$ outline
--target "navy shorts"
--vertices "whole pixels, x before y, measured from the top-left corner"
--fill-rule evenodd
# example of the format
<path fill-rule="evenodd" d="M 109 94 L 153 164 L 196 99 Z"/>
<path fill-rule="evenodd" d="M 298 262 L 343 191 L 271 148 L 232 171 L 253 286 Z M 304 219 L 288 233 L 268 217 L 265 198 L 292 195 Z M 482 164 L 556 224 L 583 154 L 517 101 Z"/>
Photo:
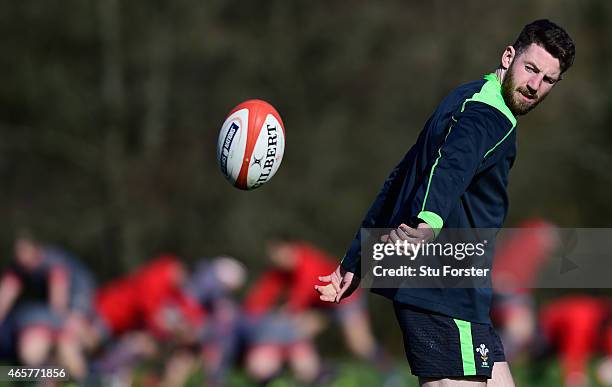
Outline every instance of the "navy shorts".
<path fill-rule="evenodd" d="M 403 304 L 394 303 L 395 313 L 403 334 L 404 345 L 407 358 L 413 375 L 428 378 L 457 378 L 470 376 L 491 378 L 492 369 L 495 362 L 505 362 L 504 350 L 500 339 L 491 324 L 484 324 L 468 322 Z"/>

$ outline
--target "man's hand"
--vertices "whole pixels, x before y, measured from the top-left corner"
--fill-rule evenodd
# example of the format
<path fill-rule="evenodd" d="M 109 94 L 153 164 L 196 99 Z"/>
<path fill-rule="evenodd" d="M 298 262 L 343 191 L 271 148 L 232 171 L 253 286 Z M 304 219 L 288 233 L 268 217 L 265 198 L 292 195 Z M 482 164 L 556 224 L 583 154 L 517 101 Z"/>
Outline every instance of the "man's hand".
<path fill-rule="evenodd" d="M 382 236 L 380 241 L 394 243 L 397 241 L 408 241 L 408 243 L 413 244 L 427 243 L 431 241 L 435 238 L 434 230 L 426 223 L 420 223 L 417 228 L 414 228 L 402 223 L 399 227 Z"/>
<path fill-rule="evenodd" d="M 338 293 L 334 287 L 334 285 L 330 283 L 330 284 L 324 286 L 316 285 L 315 284 L 315 289 L 320 295 L 320 300 L 330 302 L 335 302 Z"/>
<path fill-rule="evenodd" d="M 334 272 L 326 276 L 320 276 L 319 281 L 330 283 L 324 286 L 314 285 L 314 287 L 320 294 L 320 299 L 323 301 L 340 303 L 339 302 L 343 299 L 351 295 L 358 286 L 359 284 L 359 278 L 354 275 L 354 273 L 346 271 L 340 264 Z"/>
<path fill-rule="evenodd" d="M 8 314 L 18 297 L 21 292 L 22 288 L 21 282 L 15 274 L 7 272 L 3 276 L 0 280 L 0 326 L 3 323 L 5 318 Z"/>

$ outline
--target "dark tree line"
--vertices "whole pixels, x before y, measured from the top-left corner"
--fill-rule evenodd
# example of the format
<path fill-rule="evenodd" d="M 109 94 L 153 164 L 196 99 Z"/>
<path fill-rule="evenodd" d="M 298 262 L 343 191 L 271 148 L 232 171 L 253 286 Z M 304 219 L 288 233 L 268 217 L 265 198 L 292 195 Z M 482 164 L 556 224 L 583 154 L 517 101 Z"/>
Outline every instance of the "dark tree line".
<path fill-rule="evenodd" d="M 612 126 L 612 4 L 604 0 L 488 3 L 476 1 L 391 2 L 223 1 L 32 0 L 0 3 L 1 55 L 0 120 L 0 208 L 3 263 L 9 261 L 13 232 L 27 226 L 43 239 L 66 246 L 78 253 L 103 278 L 137 265 L 159 251 L 176 251 L 188 260 L 227 252 L 245 260 L 254 269 L 261 267 L 263 237 L 282 231 L 313 241 L 340 256 L 387 173 L 409 147 L 437 101 L 455 86 L 494 70 L 504 45 L 511 43 L 522 26 L 535 18 L 548 17 L 566 27 L 577 41 L 576 65 L 536 112 L 519 121 L 519 157 L 511 176 L 511 210 L 509 226 L 532 214 L 543 216 L 565 227 L 608 227 L 612 214 L 610 202 Z M 215 159 L 216 135 L 229 109 L 247 98 L 262 98 L 276 105 L 286 124 L 287 142 L 284 163 L 271 182 L 254 192 L 241 192 L 231 187 L 218 171 Z"/>

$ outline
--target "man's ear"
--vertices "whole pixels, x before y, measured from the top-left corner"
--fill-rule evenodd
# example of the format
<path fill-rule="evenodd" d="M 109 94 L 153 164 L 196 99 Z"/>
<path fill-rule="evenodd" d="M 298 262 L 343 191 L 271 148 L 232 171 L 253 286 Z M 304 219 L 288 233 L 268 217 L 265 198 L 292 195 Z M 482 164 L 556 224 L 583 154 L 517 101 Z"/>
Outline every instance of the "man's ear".
<path fill-rule="evenodd" d="M 516 52 L 513 46 L 507 46 L 504 51 L 501 58 L 501 65 L 503 69 L 508 70 L 512 62 L 515 57 Z"/>

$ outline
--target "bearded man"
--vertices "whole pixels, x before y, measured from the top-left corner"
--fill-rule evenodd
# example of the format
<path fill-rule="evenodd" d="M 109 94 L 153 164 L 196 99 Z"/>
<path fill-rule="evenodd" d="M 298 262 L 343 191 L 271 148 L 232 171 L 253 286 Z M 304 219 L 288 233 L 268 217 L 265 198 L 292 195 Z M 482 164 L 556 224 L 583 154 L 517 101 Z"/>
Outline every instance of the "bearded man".
<path fill-rule="evenodd" d="M 508 203 L 507 186 L 509 171 L 516 157 L 516 117 L 527 114 L 546 97 L 573 63 L 575 52 L 574 43 L 565 30 L 548 20 L 537 20 L 524 27 L 514 44 L 504 49 L 498 69 L 479 80 L 460 86 L 443 99 L 425 125 L 415 144 L 391 173 L 361 224 L 361 228 L 393 228 L 383 239 L 394 243 L 405 241 L 415 245 L 432 241 L 445 229 L 500 229 L 507 215 Z M 403 334 L 405 350 L 412 373 L 419 377 L 421 386 L 513 386 L 514 382 L 504 355 L 503 346 L 491 323 L 489 315 L 492 296 L 491 288 L 419 288 L 407 286 L 394 289 L 373 289 L 393 301 L 396 316 Z M 314 285 L 323 301 L 339 302 L 356 288 L 361 276 L 361 234 L 359 231 L 335 272 L 318 279 L 332 284 L 325 286 Z"/>

